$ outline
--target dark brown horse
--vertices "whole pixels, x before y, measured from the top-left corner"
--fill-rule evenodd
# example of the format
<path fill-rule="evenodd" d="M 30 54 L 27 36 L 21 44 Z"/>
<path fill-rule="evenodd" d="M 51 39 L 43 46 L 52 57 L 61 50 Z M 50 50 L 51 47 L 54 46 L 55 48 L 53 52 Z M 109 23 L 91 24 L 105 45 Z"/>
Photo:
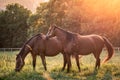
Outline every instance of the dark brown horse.
<path fill-rule="evenodd" d="M 71 67 L 70 64 L 71 66 L 70 56 L 71 54 L 69 53 L 74 53 L 71 55 L 74 55 L 76 59 L 78 68 L 80 72 L 79 60 L 78 55 L 87 55 L 91 53 L 93 53 L 96 60 L 95 69 L 99 68 L 100 66 L 100 55 L 102 50 L 104 46 L 105 45 L 108 51 L 108 55 L 104 60 L 103 62 L 105 62 L 109 60 L 112 56 L 114 51 L 113 50 L 112 44 L 104 37 L 97 35 L 89 35 L 83 36 L 79 34 L 70 32 L 60 28 L 54 25 L 50 27 L 46 36 L 48 36 L 45 38 L 48 38 L 56 36 L 59 38 L 57 39 L 61 41 L 61 42 L 64 47 L 64 49 L 63 47 L 65 53 L 67 53 L 68 70 L 69 73 L 69 68 Z"/>
<path fill-rule="evenodd" d="M 35 71 L 36 61 L 36 57 L 38 54 L 41 58 L 43 66 L 44 64 L 44 69 L 47 70 L 46 65 L 45 56 L 54 56 L 60 53 L 61 51 L 63 54 L 62 47 L 62 46 L 60 42 L 57 38 L 58 37 L 54 37 L 48 40 L 46 40 L 45 36 L 46 38 L 46 36 L 42 34 L 38 34 L 34 36 L 25 43 L 19 53 L 16 58 L 16 64 L 15 71 L 20 71 L 24 65 L 25 64 L 24 60 L 28 53 L 31 52 L 31 53 L 33 60 L 33 68 Z M 64 59 L 66 59 L 64 54 L 63 53 L 64 60 L 64 64 L 63 68 L 64 68 L 66 64 L 66 60 Z"/>

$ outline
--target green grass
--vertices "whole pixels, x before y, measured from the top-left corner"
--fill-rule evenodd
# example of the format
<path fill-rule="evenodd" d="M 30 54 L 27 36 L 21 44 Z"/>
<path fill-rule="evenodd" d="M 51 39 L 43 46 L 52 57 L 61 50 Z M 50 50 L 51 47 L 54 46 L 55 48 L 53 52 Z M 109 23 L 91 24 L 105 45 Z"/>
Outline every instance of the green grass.
<path fill-rule="evenodd" d="M 62 72 L 61 73 L 61 69 L 63 64 L 63 58 L 61 54 L 58 55 L 54 57 L 47 57 L 46 59 L 47 63 L 47 67 L 48 71 L 44 71 L 43 64 L 42 66 L 41 60 L 39 56 L 37 57 L 36 70 L 37 71 L 33 71 L 32 64 L 32 59 L 30 54 L 26 57 L 25 62 L 26 63 L 21 72 L 17 73 L 14 71 L 15 67 L 15 58 L 18 51 L 16 51 L 12 53 L 10 52 L 4 52 L 6 53 L 0 52 L 0 80 L 46 80 L 46 79 L 50 80 L 54 79 L 52 80 L 120 80 L 120 52 L 116 52 L 114 56 L 106 63 L 101 65 L 101 67 L 98 71 L 94 71 L 95 59 L 93 55 L 92 54 L 87 56 L 83 56 L 80 60 L 81 69 L 81 73 L 80 71 L 79 73 L 74 59 L 72 59 L 72 68 L 70 72 L 71 73 L 66 73 L 66 70 Z M 107 56 L 107 52 L 105 50 L 101 55 L 101 60 Z"/>

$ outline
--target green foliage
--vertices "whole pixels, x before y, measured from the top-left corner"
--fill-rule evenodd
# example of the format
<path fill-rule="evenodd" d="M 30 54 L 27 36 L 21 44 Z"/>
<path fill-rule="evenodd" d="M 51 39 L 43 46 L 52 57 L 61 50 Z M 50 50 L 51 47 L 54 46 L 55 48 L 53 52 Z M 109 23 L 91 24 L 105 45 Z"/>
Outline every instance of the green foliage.
<path fill-rule="evenodd" d="M 37 8 L 37 10 L 35 14 L 29 18 L 29 22 L 30 24 L 32 20 L 33 24 L 31 24 L 31 29 L 33 33 L 37 33 L 35 32 L 40 33 L 38 32 L 46 33 L 49 26 L 53 24 L 55 24 L 61 27 L 65 27 L 65 25 L 68 25 L 66 26 L 71 28 L 72 26 L 68 26 L 71 24 L 68 24 L 73 22 L 74 25 L 74 22 L 77 23 L 76 20 L 72 19 L 71 18 L 68 22 L 68 19 L 65 18 L 69 18 L 65 16 L 69 13 L 67 12 L 69 7 L 67 6 L 69 5 L 67 5 L 69 1 L 67 0 L 68 1 L 60 0 L 50 0 L 49 2 L 41 3 L 40 4 Z M 36 17 L 37 15 L 37 19 Z M 66 24 L 64 24 L 65 22 Z"/>
<path fill-rule="evenodd" d="M 27 36 L 28 27 L 29 29 L 27 22 L 27 20 L 31 12 L 22 6 L 18 4 L 9 4 L 6 6 L 6 10 L 5 11 L 1 11 L 0 14 L 0 28 L 1 34 L 0 38 L 1 40 L 0 44 L 3 46 L 0 46 L 1 47 L 19 47 L 26 41 L 28 34 Z"/>
<path fill-rule="evenodd" d="M 37 19 L 32 19 L 34 23 L 33 23 L 31 27 L 32 32 L 31 36 L 33 34 L 40 33 L 38 32 L 46 33 L 49 26 L 53 24 L 56 24 L 58 26 L 71 31 L 74 32 L 76 32 L 84 35 L 89 34 L 98 34 L 106 37 L 112 42 L 114 46 L 120 46 L 120 38 L 118 37 L 120 33 L 120 29 L 119 20 L 120 22 L 119 18 L 103 18 L 99 16 L 101 15 L 96 15 L 92 16 L 91 14 L 87 13 L 86 8 L 88 9 L 85 5 L 83 0 L 51 0 L 49 2 L 41 3 L 40 4 L 37 8 L 37 10 L 35 14 L 35 16 L 38 16 Z M 33 17 L 32 15 L 31 17 Z"/>
<path fill-rule="evenodd" d="M 103 18 L 99 15 L 92 15 L 87 12 L 86 9 L 88 9 L 86 4 L 84 4 L 84 0 L 49 0 L 49 2 L 46 2 L 40 3 L 38 7 L 37 8 L 35 13 L 31 14 L 32 13 L 21 5 L 17 4 L 8 4 L 5 11 L 0 11 L 0 29 L 1 33 L 0 38 L 0 47 L 21 47 L 22 44 L 29 38 L 33 35 L 40 33 L 46 33 L 50 25 L 55 24 L 58 26 L 70 31 L 82 34 L 82 35 L 91 34 L 98 34 L 106 37 L 112 42 L 114 46 L 120 46 L 120 36 L 119 38 L 120 32 L 120 22 L 119 17 L 115 16 L 115 18 Z"/>
<path fill-rule="evenodd" d="M 66 15 L 63 20 L 62 23 L 63 28 L 67 28 L 66 29 L 76 33 L 81 33 L 81 15 L 79 15 L 80 11 L 80 10 L 77 9 L 76 6 L 71 3 L 70 3 L 66 6 L 70 6 L 67 8 Z"/>

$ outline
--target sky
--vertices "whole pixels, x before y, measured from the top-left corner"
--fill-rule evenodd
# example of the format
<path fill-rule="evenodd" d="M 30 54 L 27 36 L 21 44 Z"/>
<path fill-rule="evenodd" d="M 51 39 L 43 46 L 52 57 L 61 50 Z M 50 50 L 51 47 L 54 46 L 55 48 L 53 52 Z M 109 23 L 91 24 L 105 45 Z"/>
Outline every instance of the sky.
<path fill-rule="evenodd" d="M 33 12 L 35 12 L 36 8 L 39 4 L 40 2 L 44 2 L 49 0 L 0 0 L 0 10 L 5 9 L 5 6 L 8 4 L 14 3 L 18 3 L 22 5 L 26 8 L 27 8 Z"/>

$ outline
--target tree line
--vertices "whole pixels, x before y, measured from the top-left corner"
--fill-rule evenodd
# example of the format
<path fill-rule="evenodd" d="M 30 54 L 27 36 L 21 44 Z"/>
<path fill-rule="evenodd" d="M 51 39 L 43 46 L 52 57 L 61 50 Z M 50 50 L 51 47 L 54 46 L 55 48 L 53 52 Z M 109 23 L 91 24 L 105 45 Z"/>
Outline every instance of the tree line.
<path fill-rule="evenodd" d="M 48 29 L 51 24 L 55 24 L 60 27 L 65 28 L 63 29 L 69 30 L 73 32 L 76 32 L 82 35 L 95 34 L 99 34 L 99 35 L 107 37 L 113 44 L 115 46 L 119 46 L 120 48 L 120 36 L 119 38 L 120 32 L 120 19 L 118 18 L 109 19 L 107 18 L 101 19 L 103 18 L 98 18 L 98 16 L 91 17 L 90 15 L 85 13 L 84 8 L 83 10 L 82 0 L 51 0 L 48 2 L 40 3 L 40 4 L 37 8 L 35 13 L 33 13 L 29 10 L 21 5 L 17 3 L 12 4 L 8 4 L 6 7 L 6 10 L 4 10 L 0 11 L 0 48 L 5 47 L 21 47 L 27 39 L 28 39 L 32 36 L 38 33 L 46 33 Z"/>

